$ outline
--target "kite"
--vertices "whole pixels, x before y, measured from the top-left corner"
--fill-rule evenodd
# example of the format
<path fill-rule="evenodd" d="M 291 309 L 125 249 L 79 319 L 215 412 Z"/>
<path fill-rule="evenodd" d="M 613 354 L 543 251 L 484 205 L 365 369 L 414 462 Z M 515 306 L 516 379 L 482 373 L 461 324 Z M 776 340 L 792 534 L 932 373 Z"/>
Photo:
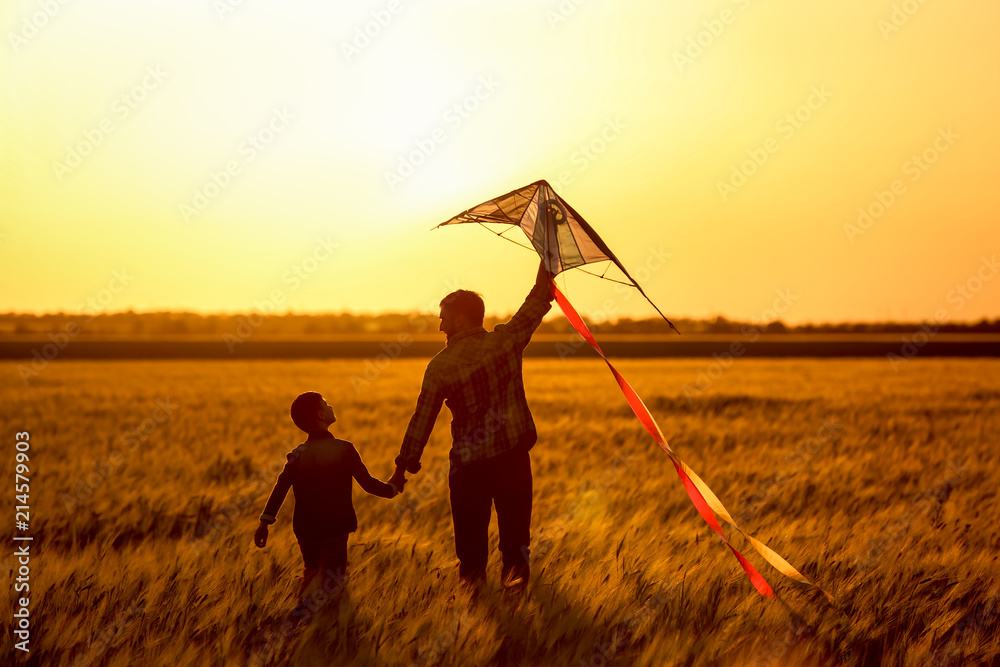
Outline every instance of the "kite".
<path fill-rule="evenodd" d="M 636 392 L 605 355 L 581 316 L 558 288 L 552 278 L 559 273 L 597 262 L 607 261 L 617 266 L 634 287 L 644 296 L 675 332 L 675 327 L 646 294 L 591 226 L 542 179 L 468 209 L 434 228 L 453 224 L 476 223 L 507 240 L 518 243 L 503 235 L 515 226 L 523 231 L 551 274 L 549 290 L 572 326 L 596 351 L 608 366 L 636 417 L 653 439 L 670 458 L 690 499 L 701 516 L 732 552 L 754 587 L 764 597 L 775 598 L 776 594 L 756 569 L 730 542 L 722 530 L 718 518 L 723 519 L 742 535 L 765 560 L 785 576 L 818 589 L 832 602 L 832 596 L 805 577 L 779 555 L 740 527 L 716 495 L 700 477 L 676 455 L 650 412 Z M 502 232 L 494 232 L 487 224 L 512 225 Z"/>
<path fill-rule="evenodd" d="M 547 181 L 540 180 L 469 209 L 436 227 L 459 223 L 502 224 L 518 226 L 524 231 L 533 247 L 545 263 L 550 275 L 554 276 L 564 271 L 592 263 L 609 261 L 619 268 L 631 285 L 639 291 L 675 332 L 680 333 L 646 294 L 596 232 L 570 205 L 557 195 Z M 496 234 L 508 240 L 513 240 L 503 236 L 509 229 Z"/>

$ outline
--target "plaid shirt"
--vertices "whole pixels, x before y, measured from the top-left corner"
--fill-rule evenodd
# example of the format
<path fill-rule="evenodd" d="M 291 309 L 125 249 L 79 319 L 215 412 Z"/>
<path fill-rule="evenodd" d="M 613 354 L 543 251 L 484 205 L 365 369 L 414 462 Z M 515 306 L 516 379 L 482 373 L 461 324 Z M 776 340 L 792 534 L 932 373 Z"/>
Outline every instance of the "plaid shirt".
<path fill-rule="evenodd" d="M 444 349 L 430 361 L 425 372 L 415 411 L 409 423 L 396 463 L 414 474 L 420 469 L 420 458 L 444 401 L 453 414 L 451 426 L 453 444 L 450 454 L 452 467 L 490 458 L 522 446 L 530 449 L 537 439 L 534 423 L 525 398 L 521 368 L 523 351 L 544 316 L 551 307 L 552 298 L 546 284 L 534 286 L 518 312 L 505 324 L 498 324 L 491 333 L 481 327 L 453 335 Z"/>

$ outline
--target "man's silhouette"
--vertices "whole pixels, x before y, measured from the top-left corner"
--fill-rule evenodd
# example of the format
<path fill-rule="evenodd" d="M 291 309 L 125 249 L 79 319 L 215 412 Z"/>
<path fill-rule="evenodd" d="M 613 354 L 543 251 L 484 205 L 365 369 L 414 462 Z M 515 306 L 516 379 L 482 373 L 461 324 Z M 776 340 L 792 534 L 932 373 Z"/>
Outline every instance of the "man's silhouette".
<path fill-rule="evenodd" d="M 405 472 L 416 473 L 420 468 L 419 460 L 444 401 L 454 415 L 451 425 L 453 444 L 450 453 L 450 496 L 460 577 L 467 583 L 480 584 L 485 578 L 488 555 L 488 528 L 494 504 L 497 512 L 503 583 L 523 586 L 528 581 L 532 478 L 528 451 L 536 441 L 535 426 L 525 398 L 522 376 L 522 352 L 551 305 L 552 297 L 548 289 L 549 275 L 542 263 L 534 285 L 520 309 L 506 324 L 498 324 L 491 333 L 483 327 L 484 305 L 480 294 L 462 289 L 445 296 L 440 305 L 441 330 L 447 335 L 447 345 L 427 366 L 417 404 L 402 443 L 391 482 L 400 487 Z"/>

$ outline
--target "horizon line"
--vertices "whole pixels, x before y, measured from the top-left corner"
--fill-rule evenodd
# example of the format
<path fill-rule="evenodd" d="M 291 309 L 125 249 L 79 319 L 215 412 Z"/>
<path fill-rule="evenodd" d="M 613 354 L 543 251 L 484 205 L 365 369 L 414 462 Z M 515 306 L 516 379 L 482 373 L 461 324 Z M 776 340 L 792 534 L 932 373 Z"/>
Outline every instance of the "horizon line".
<path fill-rule="evenodd" d="M 0 317 L 94 317 L 124 315 L 146 316 L 155 315 L 184 315 L 200 317 L 237 317 L 251 315 L 257 310 L 238 311 L 162 310 L 135 310 L 130 308 L 125 310 L 104 311 L 97 313 L 86 311 L 0 311 Z M 372 318 L 392 316 L 437 315 L 431 311 L 379 311 L 375 312 L 357 311 L 297 311 L 287 309 L 283 311 L 260 313 L 268 317 L 329 317 L 350 316 L 364 318 Z M 917 324 L 930 322 L 933 318 L 901 319 L 869 319 L 813 320 L 799 321 L 776 318 L 767 322 L 780 322 L 787 326 L 821 326 L 862 324 L 866 325 Z M 734 323 L 751 323 L 757 320 L 735 318 L 722 314 L 714 314 L 709 316 L 674 315 L 670 318 L 679 321 L 714 322 L 720 319 Z M 984 316 L 977 320 L 949 320 L 941 324 L 971 326 L 982 324 L 1000 324 L 1000 314 L 991 317 Z M 593 321 L 616 323 L 625 320 L 636 322 L 661 321 L 660 317 L 651 316 L 643 318 L 621 317 Z M 509 319 L 515 313 L 486 313 L 485 318 Z"/>

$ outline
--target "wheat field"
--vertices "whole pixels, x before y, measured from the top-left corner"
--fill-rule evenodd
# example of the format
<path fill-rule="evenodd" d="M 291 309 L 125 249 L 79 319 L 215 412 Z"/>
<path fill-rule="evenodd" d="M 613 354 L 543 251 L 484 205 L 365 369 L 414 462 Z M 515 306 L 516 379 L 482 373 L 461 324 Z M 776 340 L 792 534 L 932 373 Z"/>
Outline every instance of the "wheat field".
<path fill-rule="evenodd" d="M 7 441 L 8 480 L 13 478 L 15 431 L 31 433 L 31 652 L 14 650 L 10 614 L 4 616 L 3 652 L 19 663 L 46 665 L 574 665 L 956 665 L 1000 663 L 1000 591 L 996 453 L 1000 420 L 1000 361 L 913 358 L 895 373 L 886 360 L 737 360 L 727 368 L 710 359 L 634 360 L 617 364 L 658 419 L 674 450 L 712 487 L 740 523 L 833 596 L 833 601 L 776 573 L 726 524 L 727 534 L 777 591 L 778 600 L 763 599 L 688 500 L 669 460 L 636 422 L 604 364 L 593 358 L 526 360 L 524 384 L 539 432 L 533 462 L 532 581 L 523 598 L 500 591 L 495 518 L 491 526 L 490 585 L 476 602 L 458 588 L 447 487 L 448 411 L 444 410 L 422 460 L 424 466 L 398 498 L 385 500 L 354 491 L 359 527 L 349 543 L 350 577 L 346 590 L 297 627 L 288 622 L 302 561 L 291 529 L 292 495 L 286 501 L 264 550 L 251 545 L 258 515 L 286 453 L 302 440 L 287 415 L 288 403 L 302 390 L 322 391 L 338 412 L 333 434 L 354 442 L 374 476 L 387 479 L 427 361 L 400 359 L 376 368 L 361 360 L 221 362 L 55 361 L 27 387 L 17 381 L 16 363 L 4 363 L 0 407 Z"/>

